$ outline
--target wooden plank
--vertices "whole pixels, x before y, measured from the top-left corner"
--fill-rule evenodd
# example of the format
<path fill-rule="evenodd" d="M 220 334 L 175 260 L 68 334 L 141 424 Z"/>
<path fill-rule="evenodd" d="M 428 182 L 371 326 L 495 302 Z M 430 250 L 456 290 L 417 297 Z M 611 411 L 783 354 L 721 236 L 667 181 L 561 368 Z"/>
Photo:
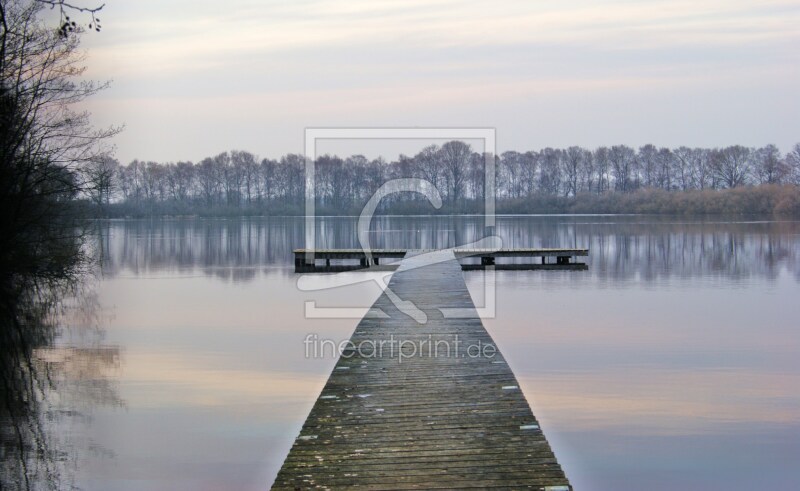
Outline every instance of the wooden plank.
<path fill-rule="evenodd" d="M 351 265 L 342 264 L 338 265 L 316 265 L 312 266 L 301 265 L 295 267 L 295 273 L 334 273 L 358 271 L 363 272 L 380 272 L 395 271 L 398 266 L 393 264 L 385 265 L 381 265 L 363 266 L 355 264 Z M 515 271 L 519 270 L 532 271 L 540 270 L 547 271 L 561 271 L 565 270 L 578 271 L 583 271 L 588 270 L 588 265 L 584 263 L 554 264 L 520 263 L 497 263 L 491 266 L 497 271 L 511 270 Z M 466 264 L 460 264 L 463 271 L 485 270 L 488 266 L 480 264 Z"/>
<path fill-rule="evenodd" d="M 413 303 L 413 309 L 399 309 L 386 292 L 372 306 L 385 312 L 389 318 L 365 318 L 358 324 L 347 348 L 339 359 L 276 478 L 273 489 L 335 489 L 357 487 L 368 489 L 464 489 L 468 488 L 529 489 L 571 489 L 512 372 L 477 315 L 454 251 L 408 251 L 388 285 L 401 301 Z M 444 317 L 439 308 L 469 309 L 473 315 L 457 319 Z M 418 309 L 426 315 L 425 323 L 420 323 L 406 313 Z"/>
<path fill-rule="evenodd" d="M 552 257 L 561 256 L 584 257 L 589 255 L 588 249 L 582 248 L 508 248 L 497 250 L 489 249 L 455 248 L 453 252 L 457 258 L 478 256 L 487 257 Z M 292 252 L 297 256 L 313 251 L 316 257 L 322 259 L 326 258 L 337 259 L 359 259 L 366 255 L 363 249 L 296 249 Z M 410 249 L 373 249 L 369 252 L 373 257 L 400 258 L 404 257 Z M 429 253 L 436 252 L 436 249 L 413 250 L 417 253 Z"/>
<path fill-rule="evenodd" d="M 367 272 L 380 272 L 395 271 L 398 266 L 393 264 L 385 265 L 378 265 L 364 266 L 357 264 L 320 265 L 315 265 L 295 264 L 295 273 L 335 273 L 356 271 Z"/>
<path fill-rule="evenodd" d="M 572 271 L 583 271 L 588 270 L 588 265 L 585 263 L 554 264 L 519 263 L 497 263 L 491 266 L 497 271 L 509 270 L 510 271 L 515 271 L 519 270 L 530 271 L 542 270 L 547 271 L 561 271 L 565 270 Z M 463 271 L 484 270 L 487 266 L 480 264 L 462 264 L 461 266 Z"/>

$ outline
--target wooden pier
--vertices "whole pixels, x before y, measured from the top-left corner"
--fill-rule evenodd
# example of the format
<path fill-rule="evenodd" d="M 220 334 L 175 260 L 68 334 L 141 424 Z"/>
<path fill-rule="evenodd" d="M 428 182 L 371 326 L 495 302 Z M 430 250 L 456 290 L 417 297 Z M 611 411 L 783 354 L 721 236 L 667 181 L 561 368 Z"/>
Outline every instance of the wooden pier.
<path fill-rule="evenodd" d="M 305 422 L 274 482 L 273 489 L 440 489 L 493 488 L 567 491 L 571 488 L 521 390 L 519 383 L 481 322 L 464 281 L 456 251 L 408 251 L 386 289 L 357 327 Z M 424 313 L 427 322 L 421 323 L 408 313 L 416 309 Z M 458 309 L 459 318 L 446 316 L 441 309 Z"/>
<path fill-rule="evenodd" d="M 489 249 L 457 248 L 452 250 L 457 260 L 472 258 L 480 259 L 480 262 L 461 261 L 462 270 L 471 270 L 484 269 L 488 266 L 492 266 L 497 270 L 586 270 L 589 266 L 575 259 L 588 256 L 588 249 L 542 248 L 515 248 L 495 250 Z M 363 249 L 313 249 L 314 261 L 310 263 L 307 259 L 308 249 L 294 249 L 295 272 L 341 272 L 358 270 L 368 268 L 390 270 L 398 266 L 382 264 L 382 260 L 404 258 L 410 249 L 376 249 L 367 254 Z M 416 253 L 428 253 L 436 251 L 436 249 L 416 249 Z M 523 259 L 525 262 L 504 262 L 497 259 Z M 359 262 L 334 264 L 331 261 L 355 261 Z"/>

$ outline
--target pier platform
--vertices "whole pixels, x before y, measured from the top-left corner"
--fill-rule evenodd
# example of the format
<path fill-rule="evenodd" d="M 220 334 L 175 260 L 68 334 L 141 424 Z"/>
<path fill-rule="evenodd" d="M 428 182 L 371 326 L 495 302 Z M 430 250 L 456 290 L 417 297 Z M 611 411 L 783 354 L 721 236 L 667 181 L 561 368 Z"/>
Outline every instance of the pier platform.
<path fill-rule="evenodd" d="M 589 256 L 589 249 L 543 248 L 512 248 L 496 250 L 490 249 L 456 248 L 452 252 L 463 270 L 485 269 L 488 265 L 498 270 L 584 270 L 588 269 L 587 263 L 579 262 L 579 258 Z M 295 273 L 318 272 L 341 272 L 372 268 L 384 270 L 396 269 L 397 265 L 386 264 L 387 260 L 404 258 L 411 250 L 416 254 L 436 252 L 436 249 L 374 249 L 367 254 L 363 249 L 294 249 Z M 312 250 L 314 257 L 313 263 L 308 260 L 308 254 Z"/>

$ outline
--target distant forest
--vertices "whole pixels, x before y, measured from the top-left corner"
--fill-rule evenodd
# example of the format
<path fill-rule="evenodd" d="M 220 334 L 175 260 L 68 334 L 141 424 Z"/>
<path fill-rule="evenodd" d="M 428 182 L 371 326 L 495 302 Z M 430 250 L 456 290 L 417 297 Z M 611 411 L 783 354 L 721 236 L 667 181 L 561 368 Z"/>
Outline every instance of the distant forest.
<path fill-rule="evenodd" d="M 495 157 L 497 213 L 656 213 L 694 214 L 717 213 L 771 213 L 800 215 L 800 143 L 784 156 L 774 144 L 759 148 L 737 146 L 709 149 L 684 147 L 669 149 L 647 144 L 637 149 L 622 145 L 589 149 L 575 146 L 564 149 L 547 148 L 525 152 L 507 151 Z M 206 216 L 263 215 L 303 215 L 305 194 L 304 156 L 290 153 L 277 160 L 259 157 L 247 151 L 229 151 L 194 163 L 186 161 L 163 163 L 134 160 L 126 165 L 105 157 L 85 167 L 92 202 L 101 216 L 201 215 Z M 373 193 L 388 179 L 412 177 L 426 179 L 439 189 L 444 204 L 438 211 L 417 193 L 401 193 L 385 198 L 379 210 L 380 214 L 483 213 L 485 156 L 459 140 L 426 147 L 414 156 L 401 155 L 396 161 L 370 160 L 360 155 L 343 158 L 329 154 L 316 159 L 316 213 L 334 215 L 357 214 Z"/>

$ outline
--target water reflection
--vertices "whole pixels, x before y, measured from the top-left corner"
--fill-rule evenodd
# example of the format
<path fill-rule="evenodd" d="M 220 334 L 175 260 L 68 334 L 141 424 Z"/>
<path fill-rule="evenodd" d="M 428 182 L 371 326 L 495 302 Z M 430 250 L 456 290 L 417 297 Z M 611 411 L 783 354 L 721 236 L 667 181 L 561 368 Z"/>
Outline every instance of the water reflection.
<path fill-rule="evenodd" d="M 800 289 L 800 223 L 571 216 L 567 217 L 498 217 L 496 230 L 508 247 L 590 247 L 589 272 L 503 272 L 496 274 L 497 316 L 484 322 L 511 365 L 576 489 L 789 489 L 800 476 L 788 456 L 799 455 L 800 338 L 796 331 L 796 299 Z M 356 320 L 304 318 L 302 305 L 310 296 L 296 288 L 291 252 L 304 238 L 302 218 L 233 219 L 98 222 L 93 246 L 105 271 L 92 301 L 89 296 L 86 319 L 69 322 L 103 327 L 74 337 L 34 342 L 29 357 L 60 371 L 73 387 L 72 394 L 106 402 L 90 411 L 92 426 L 79 434 L 95 452 L 77 469 L 76 483 L 84 490 L 137 489 L 262 489 L 270 484 L 333 366 L 333 359 L 305 359 L 302 338 L 311 331 L 329 339 L 348 339 Z M 447 247 L 483 236 L 482 217 L 378 217 L 373 224 L 373 247 Z M 357 247 L 354 217 L 318 219 L 319 247 Z M 368 306 L 380 292 L 373 284 L 363 284 L 313 293 L 320 306 L 342 306 L 357 299 Z M 482 295 L 482 272 L 466 274 L 472 295 Z M 124 398 L 126 411 L 112 409 Z"/>
<path fill-rule="evenodd" d="M 597 216 L 593 217 L 498 217 L 496 231 L 506 247 L 590 247 L 590 274 L 600 279 L 656 281 L 660 278 L 720 277 L 724 279 L 777 278 L 781 270 L 787 270 L 800 280 L 800 241 L 800 222 L 788 221 L 757 222 L 741 221 L 676 221 L 672 219 Z M 260 219 L 217 220 L 110 221 L 99 226 L 105 273 L 143 275 L 151 271 L 195 272 L 235 282 L 252 281 L 259 271 L 291 274 L 291 249 L 304 246 L 303 218 L 264 218 Z M 484 235 L 483 217 L 376 217 L 372 224 L 371 243 L 373 248 L 444 248 L 477 240 Z M 357 248 L 356 217 L 325 217 L 317 220 L 317 248 Z"/>
<path fill-rule="evenodd" d="M 0 489 L 19 490 L 42 489 L 69 489 L 73 487 L 75 465 L 88 452 L 101 454 L 104 450 L 85 441 L 83 430 L 96 405 L 119 406 L 123 403 L 117 394 L 114 379 L 120 365 L 119 348 L 102 345 L 102 328 L 98 318 L 97 301 L 78 271 L 82 264 L 81 255 L 76 252 L 80 245 L 76 242 L 64 245 L 73 249 L 73 254 L 65 255 L 59 269 L 49 269 L 46 275 L 29 272 L 4 272 L 0 294 Z"/>

